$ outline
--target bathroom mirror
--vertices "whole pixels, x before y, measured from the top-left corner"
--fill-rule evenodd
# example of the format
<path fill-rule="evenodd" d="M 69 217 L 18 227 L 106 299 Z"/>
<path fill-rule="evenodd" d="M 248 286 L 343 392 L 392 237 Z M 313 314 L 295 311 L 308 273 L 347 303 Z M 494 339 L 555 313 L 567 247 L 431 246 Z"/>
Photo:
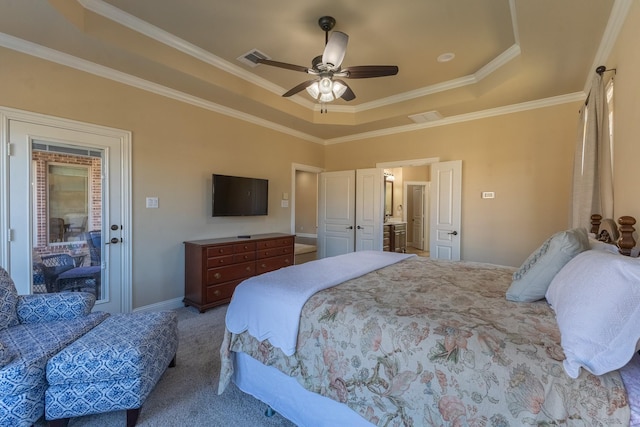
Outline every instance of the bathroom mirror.
<path fill-rule="evenodd" d="M 385 213 L 385 217 L 389 217 L 393 216 L 393 181 L 389 181 L 385 176 L 384 185 L 384 191 L 385 207 L 384 209 Z"/>

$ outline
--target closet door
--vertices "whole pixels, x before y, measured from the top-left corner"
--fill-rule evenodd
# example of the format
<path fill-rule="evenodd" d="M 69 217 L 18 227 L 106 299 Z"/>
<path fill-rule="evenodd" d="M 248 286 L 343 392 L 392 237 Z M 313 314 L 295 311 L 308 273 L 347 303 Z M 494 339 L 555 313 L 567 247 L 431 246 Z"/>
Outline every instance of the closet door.
<path fill-rule="evenodd" d="M 382 168 L 373 168 L 371 169 L 360 169 L 356 171 L 356 200 L 355 247 L 355 251 L 370 250 L 382 250 L 383 230 L 383 217 L 384 201 L 382 196 L 384 176 Z"/>
<path fill-rule="evenodd" d="M 353 252 L 355 239 L 355 171 L 349 171 L 327 172 L 321 173 L 319 177 L 318 226 L 318 257 L 323 258 Z"/>
<path fill-rule="evenodd" d="M 383 169 L 361 169 L 356 171 L 321 172 L 319 180 L 318 247 L 318 257 L 322 258 L 363 250 L 382 250 L 383 199 L 382 195 Z"/>
<path fill-rule="evenodd" d="M 460 260 L 461 256 L 461 200 L 462 164 L 460 160 L 431 164 L 431 185 L 430 218 L 431 224 L 430 233 L 431 237 L 430 246 L 430 257 L 433 259 Z"/>

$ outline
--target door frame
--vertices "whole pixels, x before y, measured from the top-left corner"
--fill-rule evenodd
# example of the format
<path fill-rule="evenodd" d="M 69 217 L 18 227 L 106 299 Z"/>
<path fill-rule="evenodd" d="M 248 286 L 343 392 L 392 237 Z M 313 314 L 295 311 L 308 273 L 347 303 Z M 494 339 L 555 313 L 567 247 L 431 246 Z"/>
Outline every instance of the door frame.
<path fill-rule="evenodd" d="M 397 161 L 377 163 L 375 166 L 387 169 L 407 167 L 422 166 L 430 165 L 441 162 L 439 157 L 433 157 L 431 158 L 425 158 Z M 406 198 L 407 184 L 403 182 L 403 203 L 406 207 L 406 202 L 404 202 L 404 198 Z M 432 220 L 429 212 L 425 212 L 425 217 L 429 217 L 425 228 L 430 228 L 430 223 Z M 423 231 L 425 238 L 424 244 L 430 246 L 431 235 L 427 240 L 427 232 Z M 407 223 L 407 209 L 403 209 L 403 220 Z M 425 197 L 425 206 L 429 209 L 430 197 Z M 430 183 L 424 188 L 428 191 L 430 191 Z M 416 185 L 415 181 L 410 183 Z M 424 184 L 420 182 L 416 184 Z"/>
<path fill-rule="evenodd" d="M 131 132 L 119 129 L 86 123 L 68 119 L 0 106 L 0 168 L 0 239 L 0 265 L 9 266 L 9 240 L 11 239 L 8 221 L 9 213 L 9 180 L 8 182 L 10 149 L 9 132 L 9 124 L 11 120 L 27 122 L 39 125 L 66 129 L 74 131 L 89 133 L 119 139 L 121 152 L 121 219 L 122 225 L 121 236 L 124 241 L 130 243 L 121 246 L 121 284 L 121 312 L 130 312 L 132 308 L 132 280 L 131 257 L 132 239 L 131 226 L 132 222 L 131 199 Z"/>
<path fill-rule="evenodd" d="M 325 169 L 318 167 L 296 163 L 292 163 L 291 187 L 290 198 L 291 220 L 291 234 L 296 235 L 296 172 L 299 171 L 314 173 L 318 175 L 326 170 Z M 318 220 L 316 211 L 316 232 L 315 234 L 317 238 L 317 225 Z"/>

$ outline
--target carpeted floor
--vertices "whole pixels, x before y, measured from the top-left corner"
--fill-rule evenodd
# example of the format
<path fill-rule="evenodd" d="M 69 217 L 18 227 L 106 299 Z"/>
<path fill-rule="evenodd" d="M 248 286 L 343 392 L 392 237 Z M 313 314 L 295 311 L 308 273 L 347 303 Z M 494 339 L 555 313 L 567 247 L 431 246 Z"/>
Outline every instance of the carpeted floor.
<path fill-rule="evenodd" d="M 245 427 L 276 426 L 291 427 L 295 425 L 278 414 L 270 418 L 264 415 L 266 405 L 249 395 L 242 392 L 232 383 L 221 396 L 217 396 L 217 390 L 220 364 L 219 351 L 223 336 L 226 305 L 209 310 L 202 314 L 192 307 L 178 309 L 179 346 L 176 367 L 167 369 L 143 406 L 137 423 L 138 427 L 169 427 L 196 426 L 200 427 L 235 426 Z M 86 416 L 72 419 L 69 423 L 70 427 L 90 426 L 111 427 L 120 427 L 126 425 L 125 410 L 111 413 Z M 41 420 L 36 426 L 45 426 L 46 422 Z"/>

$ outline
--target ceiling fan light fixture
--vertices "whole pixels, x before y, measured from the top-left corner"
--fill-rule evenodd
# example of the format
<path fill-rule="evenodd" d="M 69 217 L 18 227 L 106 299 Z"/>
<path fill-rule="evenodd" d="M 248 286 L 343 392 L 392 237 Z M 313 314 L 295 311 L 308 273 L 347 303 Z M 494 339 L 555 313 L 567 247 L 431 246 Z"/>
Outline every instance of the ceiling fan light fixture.
<path fill-rule="evenodd" d="M 338 81 L 334 81 L 332 91 L 336 99 L 342 97 L 342 96 L 345 92 L 347 88 L 348 87 L 344 84 Z"/>
<path fill-rule="evenodd" d="M 348 35 L 338 31 L 334 31 L 329 38 L 322 56 L 322 63 L 326 65 L 329 70 L 338 69 L 343 61 L 345 55 L 348 42 Z"/>
<path fill-rule="evenodd" d="M 320 102 L 323 103 L 332 102 L 335 98 L 333 94 L 333 93 L 329 92 L 331 93 L 323 94 L 321 92 L 319 99 Z"/>
<path fill-rule="evenodd" d="M 318 99 L 319 95 L 320 97 L 320 91 L 319 84 L 316 80 L 316 82 L 314 82 L 310 85 L 306 87 L 306 89 L 309 95 L 314 99 Z"/>
<path fill-rule="evenodd" d="M 322 77 L 319 83 L 319 89 L 320 93 L 324 95 L 331 94 L 333 89 L 333 84 L 332 80 L 328 77 Z"/>

